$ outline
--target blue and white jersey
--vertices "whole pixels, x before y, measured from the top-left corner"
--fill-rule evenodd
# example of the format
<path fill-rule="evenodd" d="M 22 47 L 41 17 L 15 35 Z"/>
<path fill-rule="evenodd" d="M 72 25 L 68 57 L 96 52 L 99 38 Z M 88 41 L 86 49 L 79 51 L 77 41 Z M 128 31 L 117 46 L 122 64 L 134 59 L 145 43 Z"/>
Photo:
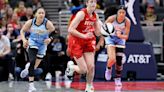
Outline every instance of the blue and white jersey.
<path fill-rule="evenodd" d="M 35 17 L 32 21 L 32 25 L 31 26 L 29 40 L 28 38 L 29 44 L 29 48 L 33 48 L 38 49 L 37 57 L 43 58 L 46 53 L 47 48 L 47 44 L 43 43 L 45 42 L 43 41 L 49 37 L 49 32 L 47 31 L 46 24 L 48 20 L 45 18 L 44 19 L 42 23 L 43 24 L 37 25 L 36 24 L 36 19 Z"/>
<path fill-rule="evenodd" d="M 120 28 L 123 35 L 125 32 L 125 20 L 124 18 L 123 22 L 119 23 L 117 20 L 117 15 L 116 17 L 112 24 L 113 24 L 114 27 L 116 27 L 116 26 Z M 117 31 L 116 29 L 115 32 Z"/>
<path fill-rule="evenodd" d="M 115 30 L 115 33 L 107 37 L 105 37 L 105 41 L 106 45 L 109 45 L 118 47 L 125 48 L 125 41 L 127 40 L 123 39 L 120 39 L 120 38 L 116 36 L 116 31 L 118 30 Z M 126 27 L 125 22 L 126 21 L 124 18 L 124 21 L 120 23 L 117 21 L 117 15 L 112 23 L 115 28 L 116 26 L 120 28 L 121 29 L 121 33 L 124 34 L 125 34 L 125 25 Z"/>
<path fill-rule="evenodd" d="M 31 27 L 30 31 L 31 29 L 30 33 L 29 40 L 33 40 L 35 42 L 39 44 L 44 44 L 44 40 L 48 38 L 49 36 L 49 32 L 48 32 L 46 27 L 47 19 L 48 18 L 44 18 L 43 22 L 41 23 L 43 24 L 37 25 L 36 24 L 36 18 L 33 18 Z"/>

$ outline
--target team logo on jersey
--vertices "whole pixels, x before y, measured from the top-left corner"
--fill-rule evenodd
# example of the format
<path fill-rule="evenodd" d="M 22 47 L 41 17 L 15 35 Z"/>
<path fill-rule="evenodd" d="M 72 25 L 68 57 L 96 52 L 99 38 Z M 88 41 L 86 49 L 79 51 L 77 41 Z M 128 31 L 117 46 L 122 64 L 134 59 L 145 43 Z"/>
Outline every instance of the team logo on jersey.
<path fill-rule="evenodd" d="M 44 34 L 46 32 L 43 30 L 37 30 L 36 33 L 39 34 Z"/>
<path fill-rule="evenodd" d="M 94 24 L 94 22 L 92 21 L 85 21 L 84 25 L 91 26 L 95 25 Z"/>
<path fill-rule="evenodd" d="M 40 35 L 46 33 L 46 31 L 45 30 L 37 29 L 31 29 L 31 31 L 35 33 Z"/>

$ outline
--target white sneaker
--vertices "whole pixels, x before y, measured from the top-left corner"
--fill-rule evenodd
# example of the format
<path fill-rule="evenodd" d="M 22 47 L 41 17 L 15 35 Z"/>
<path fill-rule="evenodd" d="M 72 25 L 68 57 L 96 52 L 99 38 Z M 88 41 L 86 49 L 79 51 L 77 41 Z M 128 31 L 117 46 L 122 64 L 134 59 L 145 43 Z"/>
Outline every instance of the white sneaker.
<path fill-rule="evenodd" d="M 26 69 L 29 69 L 30 65 L 30 62 L 28 62 L 25 66 Z"/>
<path fill-rule="evenodd" d="M 28 69 L 25 69 L 21 71 L 20 76 L 21 78 L 25 78 L 28 74 L 29 73 Z"/>
<path fill-rule="evenodd" d="M 45 80 L 50 81 L 52 80 L 52 77 L 51 73 L 47 73 L 45 79 Z"/>
<path fill-rule="evenodd" d="M 86 85 L 86 87 L 85 92 L 94 92 L 94 87 L 91 85 Z"/>
<path fill-rule="evenodd" d="M 29 73 L 28 68 L 29 70 L 30 63 L 29 62 L 25 65 L 25 69 L 21 71 L 20 76 L 21 78 L 25 78 Z"/>
<path fill-rule="evenodd" d="M 114 79 L 115 81 L 115 85 L 118 86 L 122 86 L 121 79 L 122 78 L 116 78 Z"/>
<path fill-rule="evenodd" d="M 73 61 L 68 61 L 67 66 L 67 68 L 65 72 L 66 76 L 70 79 L 73 77 L 74 71 L 73 67 L 74 63 Z"/>
<path fill-rule="evenodd" d="M 122 87 L 123 86 L 115 86 L 115 92 L 123 92 L 121 91 Z"/>
<path fill-rule="evenodd" d="M 29 90 L 30 92 L 35 91 L 36 91 L 36 87 L 35 89 L 34 84 L 33 82 L 31 83 L 29 83 Z"/>
<path fill-rule="evenodd" d="M 105 79 L 107 80 L 111 80 L 112 75 L 111 72 L 112 74 L 112 69 L 110 69 L 106 68 L 105 75 Z"/>
<path fill-rule="evenodd" d="M 11 73 L 9 73 L 9 77 L 8 80 L 14 80 L 13 74 Z"/>

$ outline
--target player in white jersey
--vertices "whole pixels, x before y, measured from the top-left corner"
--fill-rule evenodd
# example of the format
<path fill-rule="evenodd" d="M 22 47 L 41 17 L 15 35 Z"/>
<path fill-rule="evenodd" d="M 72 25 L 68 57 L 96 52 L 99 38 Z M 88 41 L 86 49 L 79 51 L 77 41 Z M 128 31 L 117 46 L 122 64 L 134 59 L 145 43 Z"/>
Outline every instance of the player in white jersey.
<path fill-rule="evenodd" d="M 109 16 L 106 21 L 106 23 L 111 23 L 113 24 L 115 29 L 115 33 L 114 34 L 107 37 L 105 37 L 105 43 L 107 47 L 108 58 L 106 71 L 105 72 L 105 76 L 106 80 L 110 80 L 111 79 L 111 75 L 112 69 L 113 64 L 115 64 L 116 75 L 115 76 L 115 85 L 121 86 L 122 85 L 121 80 L 121 73 L 123 65 L 124 58 L 125 56 L 124 57 L 125 53 L 124 55 L 123 50 L 125 47 L 125 43 L 129 36 L 131 22 L 130 21 L 126 16 L 126 10 L 125 6 L 121 5 L 118 10 L 116 15 Z"/>

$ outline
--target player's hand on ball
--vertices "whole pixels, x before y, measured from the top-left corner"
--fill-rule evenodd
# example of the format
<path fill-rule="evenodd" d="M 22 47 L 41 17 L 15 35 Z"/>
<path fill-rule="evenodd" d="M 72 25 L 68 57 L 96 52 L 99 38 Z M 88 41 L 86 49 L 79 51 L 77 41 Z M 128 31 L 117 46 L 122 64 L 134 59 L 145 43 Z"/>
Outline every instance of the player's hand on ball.
<path fill-rule="evenodd" d="M 119 37 L 121 36 L 121 31 L 116 31 L 116 36 Z"/>

